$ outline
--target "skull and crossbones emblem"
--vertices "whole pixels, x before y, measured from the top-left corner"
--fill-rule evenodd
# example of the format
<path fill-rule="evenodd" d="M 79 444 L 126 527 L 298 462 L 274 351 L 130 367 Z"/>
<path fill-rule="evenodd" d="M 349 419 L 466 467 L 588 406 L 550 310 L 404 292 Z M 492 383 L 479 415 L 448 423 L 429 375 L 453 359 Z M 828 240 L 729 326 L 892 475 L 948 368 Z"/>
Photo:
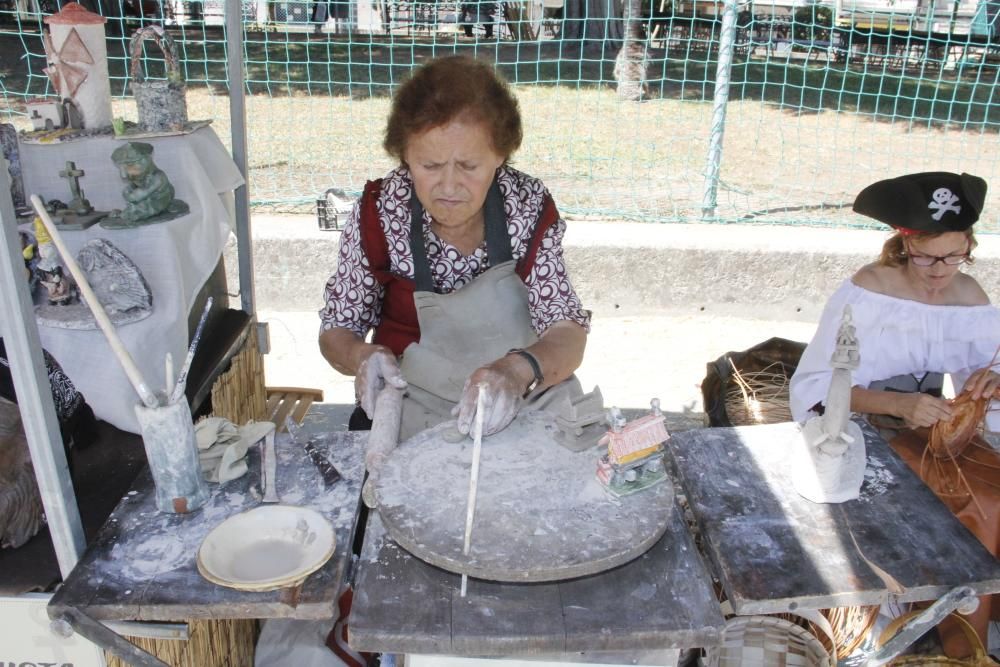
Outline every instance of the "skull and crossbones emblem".
<path fill-rule="evenodd" d="M 937 211 L 930 216 L 936 221 L 940 221 L 944 214 L 950 211 L 959 214 L 961 211 L 961 205 L 956 204 L 961 199 L 949 189 L 943 187 L 935 190 L 932 194 L 932 201 L 928 203 L 928 208 Z"/>

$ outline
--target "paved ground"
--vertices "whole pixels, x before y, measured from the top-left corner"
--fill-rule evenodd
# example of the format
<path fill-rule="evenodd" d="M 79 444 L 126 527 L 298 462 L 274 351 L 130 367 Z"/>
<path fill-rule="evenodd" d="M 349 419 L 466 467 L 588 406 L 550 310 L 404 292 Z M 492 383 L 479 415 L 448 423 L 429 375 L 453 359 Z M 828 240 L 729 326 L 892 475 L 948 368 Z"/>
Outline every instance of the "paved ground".
<path fill-rule="evenodd" d="M 675 314 L 652 316 L 595 317 L 584 363 L 577 373 L 587 391 L 595 384 L 600 385 L 606 404 L 627 408 L 646 408 L 651 397 L 659 397 L 664 410 L 675 414 L 673 421 L 702 423 L 702 403 L 699 385 L 706 373 L 706 364 L 728 351 L 745 349 L 774 335 L 808 342 L 815 328 L 815 324 L 796 321 L 763 320 L 699 314 Z M 269 386 L 302 386 L 323 388 L 325 402 L 353 404 L 353 380 L 331 369 L 319 353 L 316 341 L 319 320 L 316 313 L 260 310 L 260 319 L 269 323 L 272 352 L 265 356 L 265 378 Z"/>

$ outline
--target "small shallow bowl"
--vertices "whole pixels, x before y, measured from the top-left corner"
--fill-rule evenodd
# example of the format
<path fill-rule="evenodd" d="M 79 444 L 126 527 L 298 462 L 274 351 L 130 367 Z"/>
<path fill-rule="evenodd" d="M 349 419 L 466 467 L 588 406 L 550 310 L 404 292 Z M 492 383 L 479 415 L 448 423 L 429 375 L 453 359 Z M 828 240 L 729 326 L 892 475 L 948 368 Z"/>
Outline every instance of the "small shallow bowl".
<path fill-rule="evenodd" d="M 324 565 L 335 551 L 335 536 L 332 526 L 322 515 L 311 509 L 286 505 L 264 505 L 228 518 L 209 532 L 199 548 L 197 562 L 199 571 L 206 579 L 222 586 L 249 591 L 266 591 L 295 585 Z"/>

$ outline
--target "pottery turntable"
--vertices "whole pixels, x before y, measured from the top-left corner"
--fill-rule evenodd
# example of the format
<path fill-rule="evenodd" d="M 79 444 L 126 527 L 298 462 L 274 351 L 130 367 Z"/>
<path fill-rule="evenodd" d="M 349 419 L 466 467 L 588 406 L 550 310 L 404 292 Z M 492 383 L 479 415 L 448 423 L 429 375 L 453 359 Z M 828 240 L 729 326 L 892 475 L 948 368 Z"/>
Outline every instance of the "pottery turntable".
<path fill-rule="evenodd" d="M 564 447 L 556 416 L 544 411 L 523 411 L 507 429 L 482 439 L 469 548 L 465 549 L 468 503 L 475 445 L 471 436 L 456 441 L 453 421 L 416 434 L 391 451 L 375 480 L 375 500 L 389 535 L 406 550 L 426 562 L 452 572 L 481 579 L 505 582 L 546 582 L 591 575 L 619 566 L 642 555 L 663 535 L 674 510 L 672 485 L 662 470 L 662 443 L 656 443 L 656 461 L 663 483 L 643 485 L 637 492 L 617 497 L 595 476 L 595 467 L 609 449 L 607 437 L 581 452 Z"/>

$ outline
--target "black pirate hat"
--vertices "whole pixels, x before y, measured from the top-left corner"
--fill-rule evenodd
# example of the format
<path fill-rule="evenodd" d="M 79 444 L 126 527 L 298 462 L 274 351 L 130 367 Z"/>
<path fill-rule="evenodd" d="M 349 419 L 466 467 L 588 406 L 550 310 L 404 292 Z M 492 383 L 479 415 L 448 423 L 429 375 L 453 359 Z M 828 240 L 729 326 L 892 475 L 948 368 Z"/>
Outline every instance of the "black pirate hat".
<path fill-rule="evenodd" d="M 958 174 L 947 172 L 922 172 L 880 181 L 868 186 L 856 197 L 853 207 L 854 211 L 899 229 L 935 233 L 966 230 L 977 221 L 982 210 L 988 185 L 984 179 L 966 173 Z"/>

